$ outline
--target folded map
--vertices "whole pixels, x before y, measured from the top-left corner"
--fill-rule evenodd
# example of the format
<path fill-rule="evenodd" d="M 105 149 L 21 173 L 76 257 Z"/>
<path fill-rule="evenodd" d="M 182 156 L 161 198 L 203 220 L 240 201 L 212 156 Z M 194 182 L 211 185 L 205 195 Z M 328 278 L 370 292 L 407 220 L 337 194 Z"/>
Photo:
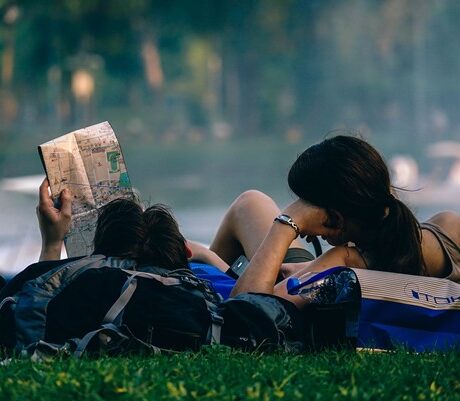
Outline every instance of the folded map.
<path fill-rule="evenodd" d="M 98 209 L 114 199 L 122 197 L 130 197 L 133 193 L 120 146 L 111 125 L 106 121 L 98 124 L 72 132 L 40 145 L 38 149 L 48 178 L 53 199 L 59 199 L 59 195 L 64 188 L 69 188 L 73 196 L 72 207 L 72 223 L 71 228 L 65 240 L 66 251 L 69 257 L 87 255 L 93 253 L 93 242 L 98 214 Z"/>

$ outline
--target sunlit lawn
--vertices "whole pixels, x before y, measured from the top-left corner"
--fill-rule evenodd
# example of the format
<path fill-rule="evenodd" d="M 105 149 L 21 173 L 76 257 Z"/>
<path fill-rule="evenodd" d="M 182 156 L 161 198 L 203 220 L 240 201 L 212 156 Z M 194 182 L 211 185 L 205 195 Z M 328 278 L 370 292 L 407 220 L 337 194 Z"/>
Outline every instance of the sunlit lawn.
<path fill-rule="evenodd" d="M 180 354 L 169 356 L 86 359 L 82 360 L 66 359 L 35 363 L 28 360 L 15 360 L 0 369 L 0 400 L 99 400 L 103 399 L 118 400 L 274 400 L 278 399 L 297 400 L 460 400 L 460 359 L 457 353 L 437 354 L 413 354 L 402 351 L 382 354 L 356 353 L 348 351 L 334 351 L 296 356 L 281 354 L 270 355 L 241 353 L 220 348 L 207 350 L 194 354 Z"/>

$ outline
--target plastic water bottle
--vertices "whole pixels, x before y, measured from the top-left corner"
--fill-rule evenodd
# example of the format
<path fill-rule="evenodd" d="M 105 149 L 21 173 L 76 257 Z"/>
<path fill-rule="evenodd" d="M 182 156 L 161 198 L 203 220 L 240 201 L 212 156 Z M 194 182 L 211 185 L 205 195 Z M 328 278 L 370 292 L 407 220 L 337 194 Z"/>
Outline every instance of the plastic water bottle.
<path fill-rule="evenodd" d="M 320 301 L 326 295 L 332 295 L 328 293 L 335 288 L 332 278 L 335 274 L 344 269 L 344 267 L 334 267 L 321 272 L 310 272 L 305 274 L 299 278 L 297 277 L 292 277 L 287 280 L 287 290 L 290 295 L 298 295 L 311 302 Z"/>

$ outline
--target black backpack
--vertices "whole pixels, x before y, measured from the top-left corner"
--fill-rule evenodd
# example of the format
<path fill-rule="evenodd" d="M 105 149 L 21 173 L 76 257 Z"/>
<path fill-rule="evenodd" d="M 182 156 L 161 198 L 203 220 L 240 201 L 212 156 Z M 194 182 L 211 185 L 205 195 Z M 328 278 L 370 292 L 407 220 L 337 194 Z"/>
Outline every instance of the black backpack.
<path fill-rule="evenodd" d="M 257 293 L 244 293 L 228 299 L 221 306 L 220 313 L 224 320 L 222 331 L 221 342 L 226 345 L 247 351 L 281 351 L 291 353 L 297 353 L 302 352 L 306 349 L 304 340 L 305 326 L 302 314 L 291 302 L 277 296 Z"/>
<path fill-rule="evenodd" d="M 130 261 L 96 255 L 83 258 L 60 266 L 34 279 L 27 281 L 17 293 L 2 300 L 0 307 L 0 342 L 7 349 L 30 353 L 40 349 L 73 351 L 78 357 L 87 349 L 95 351 L 102 349 L 115 353 L 142 349 L 157 352 L 161 349 L 178 351 L 187 349 L 196 350 L 203 344 L 211 344 L 220 341 L 220 331 L 223 320 L 218 313 L 220 298 L 206 281 L 198 279 L 188 270 L 167 271 L 157 267 L 145 266 L 140 270 L 131 270 L 133 265 Z"/>

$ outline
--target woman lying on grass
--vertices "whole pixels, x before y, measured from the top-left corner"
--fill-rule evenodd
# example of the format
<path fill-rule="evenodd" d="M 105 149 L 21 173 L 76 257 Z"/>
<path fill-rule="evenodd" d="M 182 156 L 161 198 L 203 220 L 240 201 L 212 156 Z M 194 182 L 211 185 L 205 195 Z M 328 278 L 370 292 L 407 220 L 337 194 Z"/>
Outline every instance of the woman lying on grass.
<path fill-rule="evenodd" d="M 306 272 L 323 270 L 335 266 L 345 266 L 436 277 L 443 277 L 460 282 L 460 217 L 454 212 L 443 212 L 420 224 L 406 205 L 393 195 L 387 167 L 378 152 L 363 140 L 348 136 L 337 136 L 310 147 L 300 155 L 291 168 L 288 179 L 290 188 L 299 198 L 285 209 L 280 217 L 276 218 L 245 272 L 235 285 L 231 295 L 249 291 L 279 295 L 301 306 L 304 301 L 299 297 L 288 296 L 284 282 L 275 285 L 286 251 L 293 241 L 299 237 L 321 236 L 334 247 L 313 262 L 306 262 L 296 275 L 300 276 Z M 245 209 L 256 210 L 259 217 L 276 213 L 276 207 L 271 199 L 257 191 L 245 195 Z M 245 216 L 249 221 L 257 216 Z M 221 252 L 221 256 L 225 259 L 225 254 Z"/>

